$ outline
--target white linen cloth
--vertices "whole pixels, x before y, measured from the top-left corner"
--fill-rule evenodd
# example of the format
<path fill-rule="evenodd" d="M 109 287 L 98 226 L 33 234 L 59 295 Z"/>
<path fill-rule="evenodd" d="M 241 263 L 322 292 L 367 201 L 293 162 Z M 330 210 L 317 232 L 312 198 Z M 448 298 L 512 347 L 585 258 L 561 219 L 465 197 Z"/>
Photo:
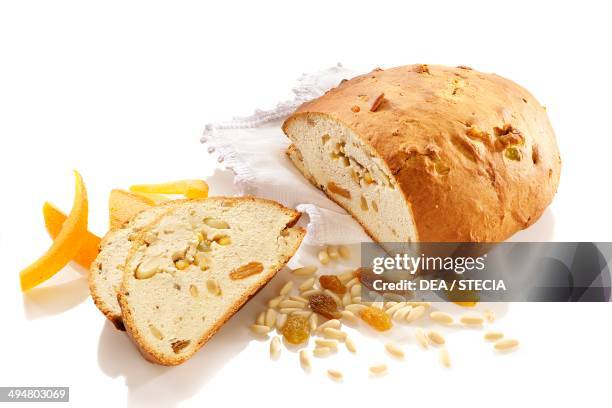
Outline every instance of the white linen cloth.
<path fill-rule="evenodd" d="M 307 234 L 304 242 L 313 245 L 340 244 L 348 244 L 371 241 L 359 224 L 340 207 L 330 200 L 319 190 L 310 184 L 292 164 L 284 152 L 290 143 L 281 129 L 282 122 L 303 102 L 320 96 L 329 89 L 335 86 L 344 78 L 350 78 L 358 74 L 339 65 L 327 70 L 304 75 L 298 79 L 298 85 L 292 90 L 295 95 L 293 100 L 279 103 L 275 109 L 266 111 L 258 110 L 250 117 L 235 118 L 231 121 L 207 125 L 201 140 L 208 148 L 209 153 L 216 153 L 221 166 L 234 174 L 234 182 L 239 194 L 268 198 L 307 214 Z"/>

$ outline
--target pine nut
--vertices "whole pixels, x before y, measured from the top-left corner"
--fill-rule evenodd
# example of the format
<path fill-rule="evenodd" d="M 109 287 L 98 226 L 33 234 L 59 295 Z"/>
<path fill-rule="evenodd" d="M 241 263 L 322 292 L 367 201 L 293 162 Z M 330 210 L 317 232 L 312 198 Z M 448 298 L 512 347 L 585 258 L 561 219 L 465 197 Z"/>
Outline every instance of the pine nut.
<path fill-rule="evenodd" d="M 285 324 L 287 319 L 287 315 L 285 314 L 280 313 L 277 315 L 276 322 L 276 330 L 280 332 Z"/>
<path fill-rule="evenodd" d="M 342 319 L 346 322 L 354 325 L 359 323 L 359 318 L 349 310 L 345 310 L 341 311 Z"/>
<path fill-rule="evenodd" d="M 433 343 L 437 345 L 441 345 L 445 344 L 445 339 L 442 334 L 436 331 L 432 330 L 431 330 L 427 332 L 427 336 L 429 340 Z"/>
<path fill-rule="evenodd" d="M 360 314 L 360 312 L 368 308 L 366 307 L 368 306 L 361 304 L 352 304 L 345 307 L 345 310 L 351 311 L 353 314 L 358 315 Z"/>
<path fill-rule="evenodd" d="M 350 294 L 347 290 L 347 292 L 345 292 L 342 298 L 342 305 L 345 307 L 352 303 L 352 299 Z"/>
<path fill-rule="evenodd" d="M 454 322 L 454 318 L 450 314 L 443 312 L 439 311 L 435 311 L 435 312 L 430 313 L 430 319 L 437 323 L 445 325 L 449 325 L 453 323 Z"/>
<path fill-rule="evenodd" d="M 383 375 L 387 373 L 388 369 L 388 367 L 384 364 L 377 364 L 379 365 L 370 366 L 369 369 L 370 373 L 374 375 Z"/>
<path fill-rule="evenodd" d="M 268 300 L 268 307 L 271 308 L 277 308 L 282 300 L 283 300 L 283 296 L 281 295 Z"/>
<path fill-rule="evenodd" d="M 350 289 L 350 294 L 352 297 L 361 296 L 361 285 L 355 284 Z"/>
<path fill-rule="evenodd" d="M 151 324 L 150 323 L 149 327 L 151 334 L 159 340 L 163 340 L 164 337 L 160 330 L 155 326 Z"/>
<path fill-rule="evenodd" d="M 407 305 L 403 307 L 396 311 L 395 312 L 392 316 L 394 320 L 399 321 L 408 321 L 408 316 L 412 311 L 413 310 L 412 306 Z"/>
<path fill-rule="evenodd" d="M 277 314 L 276 310 L 270 308 L 266 311 L 265 320 L 265 325 L 269 327 L 275 327 L 276 323 Z"/>
<path fill-rule="evenodd" d="M 250 326 L 251 330 L 254 334 L 262 335 L 267 334 L 270 330 L 271 329 L 267 326 L 263 325 L 254 324 Z"/>
<path fill-rule="evenodd" d="M 352 353 L 356 353 L 356 348 L 355 344 L 351 338 L 347 337 L 345 340 L 345 345 L 348 351 Z"/>
<path fill-rule="evenodd" d="M 331 339 L 315 339 L 315 344 L 319 347 L 327 347 L 331 349 L 335 350 L 338 348 L 338 344 L 337 340 Z"/>
<path fill-rule="evenodd" d="M 338 247 L 338 251 L 340 255 L 343 259 L 349 259 L 350 257 L 350 250 L 347 246 L 343 245 L 341 245 Z"/>
<path fill-rule="evenodd" d="M 303 349 L 301 349 L 299 354 L 301 367 L 306 371 L 308 371 L 311 367 L 311 361 L 307 350 Z"/>
<path fill-rule="evenodd" d="M 483 316 L 487 322 L 492 323 L 494 322 L 496 317 L 494 312 L 492 310 L 488 310 L 488 309 L 483 312 Z"/>
<path fill-rule="evenodd" d="M 319 262 L 323 265 L 327 265 L 330 261 L 330 258 L 328 253 L 324 250 L 323 250 L 318 253 L 318 258 Z"/>
<path fill-rule="evenodd" d="M 353 276 L 353 272 L 351 271 L 346 273 L 350 273 L 350 277 L 348 281 L 344 284 L 347 288 L 351 288 L 354 286 L 359 284 L 360 286 L 360 282 L 358 278 Z"/>
<path fill-rule="evenodd" d="M 212 279 L 208 279 L 206 283 L 207 290 L 212 294 L 216 296 L 220 295 L 221 294 L 221 290 L 216 280 Z"/>
<path fill-rule="evenodd" d="M 313 332 L 317 329 L 318 323 L 318 316 L 316 313 L 312 313 L 310 317 L 309 318 L 309 323 L 310 331 Z"/>
<path fill-rule="evenodd" d="M 385 312 L 389 317 L 393 316 L 395 312 L 406 306 L 407 305 L 403 302 L 399 303 L 397 303 L 391 306 L 385 310 Z"/>
<path fill-rule="evenodd" d="M 327 289 L 326 289 L 322 292 L 325 294 L 331 297 L 336 303 L 338 307 L 343 307 L 343 304 L 341 299 L 338 295 L 331 291 Z"/>
<path fill-rule="evenodd" d="M 361 304 L 362 298 L 361 296 L 357 296 L 352 298 L 352 302 L 355 304 Z"/>
<path fill-rule="evenodd" d="M 255 323 L 258 325 L 265 325 L 265 312 L 260 312 L 262 313 L 259 313 L 256 319 Z"/>
<path fill-rule="evenodd" d="M 392 342 L 389 342 L 385 344 L 385 349 L 392 355 L 397 358 L 403 358 L 405 354 L 404 353 L 404 352 L 399 346 Z"/>
<path fill-rule="evenodd" d="M 440 361 L 443 366 L 448 368 L 451 366 L 450 357 L 448 350 L 444 347 L 439 350 L 439 355 Z"/>
<path fill-rule="evenodd" d="M 301 311 L 304 309 L 300 308 L 280 308 L 279 311 L 280 313 L 287 314 L 291 314 L 295 312 Z"/>
<path fill-rule="evenodd" d="M 303 266 L 305 267 L 298 268 L 292 271 L 295 276 L 299 276 L 303 277 L 307 276 L 311 276 L 316 272 L 318 268 L 315 266 Z"/>
<path fill-rule="evenodd" d="M 347 336 L 347 334 L 338 329 L 328 327 L 324 329 L 323 330 L 323 335 L 328 338 L 336 339 L 341 340 L 345 340 Z"/>
<path fill-rule="evenodd" d="M 504 337 L 503 333 L 499 332 L 488 332 L 484 334 L 484 339 L 488 341 L 496 341 Z"/>
<path fill-rule="evenodd" d="M 276 359 L 280 356 L 281 346 L 281 342 L 279 337 L 275 336 L 270 343 L 270 356 L 272 359 Z"/>
<path fill-rule="evenodd" d="M 343 377 L 343 373 L 337 370 L 329 369 L 327 371 L 328 375 L 332 380 L 337 381 L 341 381 Z"/>
<path fill-rule="evenodd" d="M 331 354 L 332 350 L 328 347 L 315 347 L 313 351 L 313 356 L 321 358 L 321 357 L 325 357 Z"/>
<path fill-rule="evenodd" d="M 285 296 L 286 295 L 291 291 L 293 287 L 293 283 L 292 281 L 288 281 L 281 289 L 279 293 L 281 296 Z"/>
<path fill-rule="evenodd" d="M 460 318 L 460 322 L 465 325 L 476 326 L 482 325 L 483 323 L 483 318 L 478 316 L 466 315 L 465 315 Z"/>
<path fill-rule="evenodd" d="M 306 279 L 302 284 L 300 284 L 298 288 L 300 292 L 303 292 L 312 289 L 315 281 L 315 278 L 313 277 Z"/>
<path fill-rule="evenodd" d="M 203 221 L 205 224 L 213 228 L 218 229 L 229 229 L 230 227 L 228 223 L 222 220 L 217 219 L 213 218 L 205 218 Z"/>
<path fill-rule="evenodd" d="M 497 341 L 494 345 L 494 348 L 497 350 L 503 351 L 512 349 L 517 348 L 519 344 L 518 340 L 514 339 L 505 339 Z"/>
<path fill-rule="evenodd" d="M 301 302 L 306 305 L 308 305 L 309 302 L 310 301 L 302 296 L 296 295 L 292 295 L 288 297 L 290 298 L 288 299 L 296 301 Z"/>
<path fill-rule="evenodd" d="M 302 309 L 306 307 L 305 303 L 293 300 L 284 300 L 279 303 L 279 306 L 281 309 L 286 308 L 297 308 Z"/>
<path fill-rule="evenodd" d="M 341 323 L 339 320 L 335 319 L 331 319 L 322 324 L 318 327 L 318 331 L 321 332 L 327 328 L 331 328 L 338 329 L 341 327 Z"/>
<path fill-rule="evenodd" d="M 310 310 L 300 310 L 290 313 L 293 315 L 301 316 L 307 319 L 311 318 L 309 317 L 314 313 Z"/>
<path fill-rule="evenodd" d="M 406 318 L 406 322 L 410 323 L 415 321 L 422 317 L 426 311 L 426 309 L 423 305 L 419 305 L 417 306 L 412 308 L 412 310 L 407 314 Z"/>
<path fill-rule="evenodd" d="M 340 256 L 338 251 L 338 247 L 334 245 L 331 245 L 327 247 L 327 251 L 329 258 L 333 260 L 337 260 Z"/>
<path fill-rule="evenodd" d="M 429 341 L 425 333 L 422 329 L 418 328 L 415 331 L 415 337 L 420 346 L 424 349 L 427 349 L 429 346 Z"/>
<path fill-rule="evenodd" d="M 322 294 L 323 292 L 322 290 L 318 289 L 312 289 L 302 292 L 301 291 L 301 296 L 307 298 L 308 298 L 311 296 L 318 294 Z"/>

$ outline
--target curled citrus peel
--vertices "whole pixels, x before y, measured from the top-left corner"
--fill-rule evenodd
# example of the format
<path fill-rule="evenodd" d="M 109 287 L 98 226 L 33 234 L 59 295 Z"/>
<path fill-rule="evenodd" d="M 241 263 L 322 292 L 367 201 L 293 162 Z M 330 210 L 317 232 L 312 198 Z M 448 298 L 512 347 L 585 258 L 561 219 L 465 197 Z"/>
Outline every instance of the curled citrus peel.
<path fill-rule="evenodd" d="M 77 253 L 81 247 L 83 242 L 82 238 L 87 231 L 88 215 L 88 203 L 86 189 L 81 176 L 78 172 L 74 171 L 76 185 L 73 206 L 60 231 L 50 248 L 38 259 L 20 272 L 21 291 L 26 291 L 36 286 L 45 281 L 54 275 L 66 265 Z"/>
<path fill-rule="evenodd" d="M 101 239 L 93 233 L 86 231 L 84 235 L 81 237 L 82 243 L 81 247 L 73 258 L 73 260 L 83 267 L 88 269 L 97 256 L 99 246 Z M 46 228 L 51 238 L 55 240 L 59 234 L 67 218 L 65 214 L 51 203 L 45 202 L 43 208 L 43 212 Z"/>
<path fill-rule="evenodd" d="M 155 184 L 148 184 L 134 185 L 130 187 L 130 191 L 136 193 L 168 194 L 181 194 L 190 199 L 205 198 L 207 197 L 209 188 L 206 182 L 202 180 L 179 180 L 179 181 Z"/>

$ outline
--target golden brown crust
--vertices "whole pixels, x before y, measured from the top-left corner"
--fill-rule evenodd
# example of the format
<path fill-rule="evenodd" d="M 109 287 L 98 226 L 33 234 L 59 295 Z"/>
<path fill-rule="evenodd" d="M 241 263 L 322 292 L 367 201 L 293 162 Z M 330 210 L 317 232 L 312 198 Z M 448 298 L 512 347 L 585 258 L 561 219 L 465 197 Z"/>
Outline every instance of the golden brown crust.
<path fill-rule="evenodd" d="M 169 359 L 155 350 L 147 346 L 146 342 L 135 327 L 133 316 L 129 307 L 124 285 L 127 278 L 126 273 L 124 276 L 122 287 L 117 296 L 121 309 L 123 321 L 127 332 L 137 346 L 142 355 L 149 361 L 157 364 L 169 366 L 181 364 L 193 355 L 237 312 L 271 280 L 286 264 L 298 249 L 306 232 L 303 228 L 295 226 L 301 216 L 300 212 L 285 207 L 275 201 L 266 199 L 249 196 L 242 197 L 210 197 L 205 199 L 193 200 L 182 200 L 185 201 L 195 201 L 193 202 L 215 199 L 226 201 L 238 201 L 245 200 L 262 202 L 266 202 L 275 206 L 292 217 L 286 225 L 288 227 L 293 227 L 300 233 L 300 237 L 287 256 L 281 259 L 276 268 L 269 270 L 259 286 L 254 288 L 251 292 L 244 293 L 238 301 L 234 303 L 228 312 L 218 319 L 215 325 L 199 339 L 197 345 L 191 354 L 182 354 L 173 359 Z M 140 245 L 144 242 L 141 233 L 134 241 L 131 251 L 126 260 L 126 265 L 130 258 Z"/>
<path fill-rule="evenodd" d="M 552 200 L 558 185 L 561 163 L 555 138 L 545 110 L 530 93 L 513 82 L 493 74 L 486 74 L 464 67 L 453 68 L 440 66 L 412 65 L 383 70 L 379 69 L 344 82 L 321 97 L 302 105 L 283 125 L 285 134 L 292 121 L 322 115 L 340 122 L 349 128 L 389 167 L 412 210 L 420 241 L 501 241 L 536 221 Z M 383 93 L 384 97 L 374 112 L 370 111 L 372 100 Z"/>

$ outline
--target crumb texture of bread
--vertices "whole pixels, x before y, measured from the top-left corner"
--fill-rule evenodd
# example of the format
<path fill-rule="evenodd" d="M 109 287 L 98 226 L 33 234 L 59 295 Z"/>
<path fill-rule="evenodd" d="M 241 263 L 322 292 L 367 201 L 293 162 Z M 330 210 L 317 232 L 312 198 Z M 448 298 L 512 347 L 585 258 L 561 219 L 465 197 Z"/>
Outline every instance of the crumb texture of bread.
<path fill-rule="evenodd" d="M 90 292 L 97 307 L 118 329 L 123 330 L 120 307 L 116 297 L 120 288 L 123 275 L 123 267 L 132 246 L 132 240 L 140 230 L 154 221 L 170 208 L 165 206 L 149 207 L 132 218 L 130 222 L 117 229 L 111 229 L 105 236 L 100 245 L 100 252 L 90 267 L 89 284 Z"/>
<path fill-rule="evenodd" d="M 145 357 L 152 362 L 165 365 L 178 365 L 190 357 L 237 311 L 281 269 L 297 250 L 306 231 L 295 225 L 301 214 L 272 201 L 248 197 L 233 198 L 213 197 L 207 199 L 186 201 L 172 208 L 139 233 L 126 262 L 121 289 L 118 296 L 125 327 Z"/>
<path fill-rule="evenodd" d="M 466 67 L 411 65 L 384 70 L 379 69 L 343 82 L 319 98 L 304 104 L 284 122 L 283 129 L 292 142 L 286 154 L 304 176 L 355 217 L 375 240 L 381 242 L 489 242 L 502 241 L 535 222 L 554 198 L 559 181 L 561 161 L 555 137 L 544 107 L 527 91 L 513 82 L 494 74 L 485 74 Z"/>

